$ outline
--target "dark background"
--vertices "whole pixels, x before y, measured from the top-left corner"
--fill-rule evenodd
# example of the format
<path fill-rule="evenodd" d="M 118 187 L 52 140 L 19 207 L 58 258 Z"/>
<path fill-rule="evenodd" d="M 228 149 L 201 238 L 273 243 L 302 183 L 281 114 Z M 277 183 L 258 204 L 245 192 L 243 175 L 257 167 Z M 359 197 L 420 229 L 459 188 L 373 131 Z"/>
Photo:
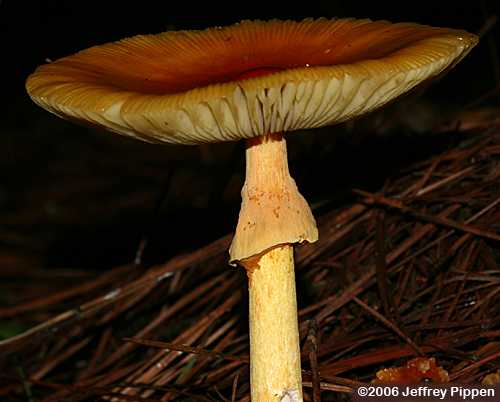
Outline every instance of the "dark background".
<path fill-rule="evenodd" d="M 1 91 L 0 120 L 0 257 L 8 255 L 14 266 L 25 267 L 29 260 L 33 266 L 103 268 L 133 260 L 140 237 L 147 235 L 149 242 L 144 255 L 146 264 L 165 260 L 169 256 L 207 243 L 231 231 L 236 222 L 244 169 L 242 143 L 203 147 L 155 146 L 77 126 L 54 117 L 31 102 L 24 89 L 25 78 L 40 64 L 70 54 L 87 47 L 142 33 L 155 33 L 170 29 L 198 29 L 250 19 L 325 17 L 350 17 L 410 21 L 431 25 L 461 28 L 475 33 L 499 11 L 497 1 L 401 1 L 397 2 L 365 1 L 226 2 L 124 1 L 0 0 Z M 497 85 L 498 66 L 494 46 L 499 27 L 495 27 L 460 65 L 426 92 L 414 108 L 404 111 L 411 122 L 398 120 L 389 131 L 371 129 L 377 116 L 355 124 L 317 130 L 315 134 L 301 132 L 290 137 L 290 165 L 301 191 L 315 208 L 315 214 L 352 200 L 351 187 L 378 190 L 389 176 L 397 173 L 414 161 L 444 149 L 455 141 L 454 134 L 431 135 L 429 123 L 457 110 Z M 159 214 L 152 214 L 164 187 L 167 195 Z"/>

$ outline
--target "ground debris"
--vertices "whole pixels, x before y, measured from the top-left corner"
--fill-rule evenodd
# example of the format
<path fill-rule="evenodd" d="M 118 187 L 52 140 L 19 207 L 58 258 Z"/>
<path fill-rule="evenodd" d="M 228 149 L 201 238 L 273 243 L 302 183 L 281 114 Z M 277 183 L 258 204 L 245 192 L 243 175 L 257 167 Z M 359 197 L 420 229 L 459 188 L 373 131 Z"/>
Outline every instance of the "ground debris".
<path fill-rule="evenodd" d="M 349 203 L 326 208 L 318 219 L 320 240 L 315 244 L 298 247 L 296 256 L 304 393 L 311 400 L 337 400 L 361 383 L 369 383 L 376 375 L 379 381 L 420 380 L 451 381 L 497 383 L 500 360 L 500 344 L 494 341 L 500 336 L 500 238 L 500 132 L 497 128 L 464 134 L 449 148 L 417 162 L 390 176 L 381 190 L 352 189 Z M 24 267 L 24 280 L 34 283 L 30 295 L 13 306 L 0 308 L 0 320 L 16 322 L 21 326 L 0 342 L 0 399 L 25 402 L 27 391 L 39 402 L 92 401 L 107 395 L 107 400 L 140 401 L 249 401 L 249 380 L 245 277 L 240 270 L 227 267 L 227 249 L 231 238 L 229 234 L 204 247 L 172 257 L 165 262 L 144 267 L 130 262 L 103 272 L 73 269 L 37 271 L 34 257 L 15 252 L 0 254 L 4 267 L 0 279 L 6 290 L 18 290 L 19 267 Z"/>

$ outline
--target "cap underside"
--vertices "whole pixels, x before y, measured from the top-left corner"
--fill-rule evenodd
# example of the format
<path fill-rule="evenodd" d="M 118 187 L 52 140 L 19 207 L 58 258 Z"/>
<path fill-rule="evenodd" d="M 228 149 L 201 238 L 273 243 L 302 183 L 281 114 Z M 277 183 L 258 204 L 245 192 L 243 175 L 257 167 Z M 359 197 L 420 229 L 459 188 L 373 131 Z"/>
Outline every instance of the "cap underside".
<path fill-rule="evenodd" d="M 475 36 L 463 31 L 404 23 L 393 24 L 383 21 L 344 19 L 329 20 L 320 19 L 301 21 L 246 21 L 224 28 L 214 28 L 202 31 L 176 31 L 153 35 L 142 35 L 91 48 L 40 67 L 29 77 L 26 86 L 31 97 L 37 104 L 61 117 L 103 127 L 114 132 L 152 142 L 192 144 L 235 140 L 259 136 L 272 132 L 282 132 L 334 124 L 371 111 L 445 70 L 464 57 L 477 41 Z M 257 69 L 282 70 L 267 75 L 241 80 L 237 78 Z"/>

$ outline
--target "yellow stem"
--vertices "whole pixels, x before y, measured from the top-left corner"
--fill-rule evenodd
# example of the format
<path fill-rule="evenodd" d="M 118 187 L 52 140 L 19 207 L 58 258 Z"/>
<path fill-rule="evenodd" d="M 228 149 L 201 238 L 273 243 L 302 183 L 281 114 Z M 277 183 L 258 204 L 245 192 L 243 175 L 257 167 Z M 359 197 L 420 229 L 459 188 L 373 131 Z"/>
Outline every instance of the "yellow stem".
<path fill-rule="evenodd" d="M 302 397 L 300 353 L 294 267 L 293 252 L 293 245 L 283 245 L 273 248 L 251 262 L 243 263 L 247 269 L 249 280 L 250 353 L 251 385 L 252 402 L 302 402 Z"/>
<path fill-rule="evenodd" d="M 318 233 L 315 221 L 309 206 L 302 196 L 289 172 L 285 140 L 279 133 L 247 140 L 246 157 L 247 165 L 245 183 L 242 190 L 242 204 L 237 227 L 230 250 L 231 262 L 243 265 L 247 271 L 249 279 L 251 391 L 252 402 L 302 402 L 300 353 L 293 253 L 293 245 L 304 241 L 313 242 L 317 240 Z"/>

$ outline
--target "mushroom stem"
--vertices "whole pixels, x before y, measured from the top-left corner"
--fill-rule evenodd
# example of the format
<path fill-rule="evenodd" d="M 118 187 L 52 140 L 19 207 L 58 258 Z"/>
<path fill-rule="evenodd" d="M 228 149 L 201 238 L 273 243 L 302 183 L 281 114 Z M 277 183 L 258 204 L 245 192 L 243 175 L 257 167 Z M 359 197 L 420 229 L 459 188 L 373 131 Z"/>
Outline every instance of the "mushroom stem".
<path fill-rule="evenodd" d="M 259 255 L 273 247 L 282 244 L 291 244 L 300 243 L 305 241 L 314 242 L 319 238 L 315 220 L 308 204 L 299 192 L 294 180 L 289 174 L 286 145 L 286 141 L 280 133 L 274 133 L 247 140 L 246 155 L 246 177 L 242 192 L 242 201 L 237 228 L 230 249 L 230 259 L 231 263 L 244 260 Z"/>
<path fill-rule="evenodd" d="M 247 163 L 245 183 L 242 190 L 242 204 L 237 228 L 230 251 L 232 263 L 237 262 L 247 270 L 249 282 L 251 392 L 252 402 L 302 402 L 302 394 L 299 339 L 293 253 L 293 244 L 308 240 L 312 242 L 317 240 L 317 228 L 311 211 L 306 201 L 300 194 L 295 183 L 289 173 L 285 140 L 280 133 L 247 140 L 246 159 Z"/>
<path fill-rule="evenodd" d="M 295 282 L 293 254 L 293 245 L 283 245 L 272 249 L 257 259 L 258 268 L 248 269 L 249 287 L 250 352 L 250 369 L 252 402 L 295 402 L 302 401 L 302 392 L 299 339 Z"/>

